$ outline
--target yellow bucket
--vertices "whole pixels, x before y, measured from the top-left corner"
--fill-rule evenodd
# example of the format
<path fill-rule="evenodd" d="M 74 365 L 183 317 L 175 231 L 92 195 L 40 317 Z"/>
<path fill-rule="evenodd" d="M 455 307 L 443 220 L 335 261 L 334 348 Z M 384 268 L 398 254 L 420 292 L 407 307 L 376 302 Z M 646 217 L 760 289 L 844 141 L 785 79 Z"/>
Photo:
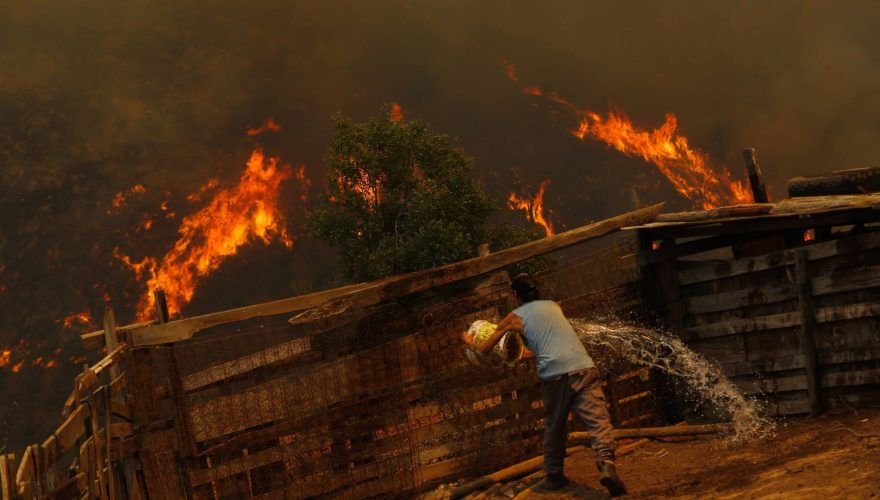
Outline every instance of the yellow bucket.
<path fill-rule="evenodd" d="M 513 332 L 507 332 L 493 348 L 487 356 L 483 356 L 471 349 L 466 349 L 466 358 L 473 364 L 478 365 L 482 365 L 486 359 L 495 363 L 501 362 L 508 366 L 512 366 L 522 359 L 525 351 L 524 343 L 519 335 Z M 497 325 L 488 321 L 482 320 L 477 320 L 470 325 L 467 333 L 475 344 L 481 345 L 495 332 Z"/>

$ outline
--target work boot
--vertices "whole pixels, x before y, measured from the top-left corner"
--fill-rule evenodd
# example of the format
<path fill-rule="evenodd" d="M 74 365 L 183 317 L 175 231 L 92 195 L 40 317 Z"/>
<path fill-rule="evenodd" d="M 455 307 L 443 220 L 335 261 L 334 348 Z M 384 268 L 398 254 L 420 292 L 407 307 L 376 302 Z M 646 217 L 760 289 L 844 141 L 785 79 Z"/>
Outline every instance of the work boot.
<path fill-rule="evenodd" d="M 564 487 L 569 484 L 569 479 L 562 473 L 554 474 L 548 475 L 544 481 L 536 488 L 536 490 L 543 491 L 555 491 L 560 489 Z"/>
<path fill-rule="evenodd" d="M 627 493 L 626 487 L 617 474 L 615 462 L 611 460 L 605 460 L 600 466 L 600 484 L 606 487 L 611 497 L 616 497 Z"/>

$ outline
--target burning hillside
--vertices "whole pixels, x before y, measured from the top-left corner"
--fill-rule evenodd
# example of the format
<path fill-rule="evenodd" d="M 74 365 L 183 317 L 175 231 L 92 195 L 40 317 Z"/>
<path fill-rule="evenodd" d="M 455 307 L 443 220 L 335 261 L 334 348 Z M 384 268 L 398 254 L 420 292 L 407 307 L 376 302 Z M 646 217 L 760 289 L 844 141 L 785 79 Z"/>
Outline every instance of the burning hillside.
<path fill-rule="evenodd" d="M 260 241 L 267 245 L 276 240 L 288 248 L 293 247 L 293 239 L 288 232 L 279 205 L 279 196 L 282 183 L 291 178 L 298 180 L 301 188 L 306 191 L 309 183 L 302 165 L 295 168 L 282 163 L 279 158 L 265 155 L 259 147 L 253 151 L 237 184 L 233 187 L 217 191 L 206 205 L 195 213 L 184 218 L 178 231 L 179 238 L 162 258 L 149 257 L 136 261 L 116 250 L 117 257 L 135 272 L 147 289 L 138 303 L 137 316 L 140 321 L 153 317 L 155 306 L 153 292 L 162 289 L 166 294 L 170 314 L 175 317 L 192 298 L 199 280 L 218 268 L 225 259 L 236 254 L 241 246 L 254 241 Z M 219 185 L 217 179 L 211 179 L 188 199 L 196 200 Z M 270 120 L 260 128 L 248 130 L 248 135 L 253 136 L 268 130 L 277 132 L 281 127 Z"/>

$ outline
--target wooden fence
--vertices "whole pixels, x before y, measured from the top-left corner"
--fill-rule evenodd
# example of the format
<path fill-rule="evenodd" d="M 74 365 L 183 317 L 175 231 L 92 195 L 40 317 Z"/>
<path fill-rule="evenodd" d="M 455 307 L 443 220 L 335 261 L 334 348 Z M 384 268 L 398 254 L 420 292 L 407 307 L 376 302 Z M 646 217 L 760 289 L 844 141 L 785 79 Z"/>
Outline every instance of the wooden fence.
<path fill-rule="evenodd" d="M 45 445 L 29 448 L 10 487 L 11 498 L 41 497 L 53 490 L 57 498 L 82 495 L 91 498 L 296 498 L 329 494 L 356 497 L 411 493 L 500 468 L 540 452 L 543 413 L 540 388 L 531 362 L 511 368 L 492 366 L 475 367 L 466 361 L 459 335 L 473 319 L 497 320 L 515 305 L 505 279 L 495 278 L 476 285 L 453 284 L 420 296 L 409 296 L 376 306 L 349 310 L 291 323 L 289 314 L 264 315 L 202 329 L 198 337 L 165 344 L 113 348 L 109 357 L 79 377 L 67 421 Z M 570 314 L 608 310 L 607 294 L 635 294 L 637 275 L 630 264 L 611 282 L 589 277 L 599 271 L 610 275 L 626 248 L 617 246 L 586 258 L 567 262 L 542 278 Z M 624 427 L 658 422 L 652 375 L 638 366 L 610 378 L 606 387 L 615 423 Z M 76 451 L 62 469 L 55 458 L 76 447 Z M 613 312 L 623 315 L 638 304 L 631 302 Z M 117 338 L 112 324 L 105 328 L 105 339 Z M 133 346 L 130 330 L 118 333 Z M 96 389 L 99 374 L 106 374 L 107 382 Z M 606 265 L 594 265 L 600 257 Z M 0 470 L 14 469 L 7 463 Z"/>
<path fill-rule="evenodd" d="M 73 390 L 62 411 L 63 423 L 41 444 L 28 446 L 18 461 L 13 455 L 0 456 L 0 498 L 5 499 L 131 498 L 138 499 L 143 498 L 143 485 L 139 482 L 134 455 L 136 449 L 131 411 L 126 399 L 128 378 L 119 367 L 127 345 L 116 345 L 114 336 L 109 335 L 108 355 L 93 366 L 87 368 L 75 378 Z M 112 333 L 115 328 L 111 310 L 105 316 L 105 331 Z"/>

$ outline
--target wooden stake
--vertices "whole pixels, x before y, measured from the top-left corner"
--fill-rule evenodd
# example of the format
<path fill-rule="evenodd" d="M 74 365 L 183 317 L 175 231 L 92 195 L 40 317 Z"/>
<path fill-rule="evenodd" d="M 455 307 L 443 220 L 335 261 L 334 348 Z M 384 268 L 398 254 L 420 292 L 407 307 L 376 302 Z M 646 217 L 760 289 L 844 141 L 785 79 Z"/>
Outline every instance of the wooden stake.
<path fill-rule="evenodd" d="M 158 322 L 161 324 L 167 323 L 170 319 L 169 311 L 168 309 L 167 302 L 164 290 L 160 289 L 154 291 L 154 296 L 156 308 Z"/>
<path fill-rule="evenodd" d="M 13 471 L 15 462 L 13 453 L 6 455 L 0 455 L 0 500 L 12 500 L 17 494 L 17 488 Z"/>
<path fill-rule="evenodd" d="M 820 392 L 818 370 L 818 359 L 815 336 L 816 332 L 816 317 L 812 297 L 812 283 L 808 271 L 808 255 L 806 249 L 801 249 L 796 252 L 795 269 L 798 288 L 799 307 L 800 305 L 801 341 L 806 364 L 807 387 L 810 406 L 810 412 L 813 417 L 818 416 L 821 412 Z"/>
<path fill-rule="evenodd" d="M 768 203 L 769 197 L 763 179 L 762 172 L 757 160 L 757 156 L 755 148 L 747 148 L 742 151 L 745 162 L 751 188 L 755 203 Z"/>
<path fill-rule="evenodd" d="M 104 339 L 108 354 L 113 352 L 116 348 L 118 344 L 116 329 L 115 315 L 111 306 L 106 305 L 103 319 L 104 333 Z M 118 368 L 115 363 L 109 367 L 109 372 L 111 380 L 115 379 L 118 375 Z"/>

